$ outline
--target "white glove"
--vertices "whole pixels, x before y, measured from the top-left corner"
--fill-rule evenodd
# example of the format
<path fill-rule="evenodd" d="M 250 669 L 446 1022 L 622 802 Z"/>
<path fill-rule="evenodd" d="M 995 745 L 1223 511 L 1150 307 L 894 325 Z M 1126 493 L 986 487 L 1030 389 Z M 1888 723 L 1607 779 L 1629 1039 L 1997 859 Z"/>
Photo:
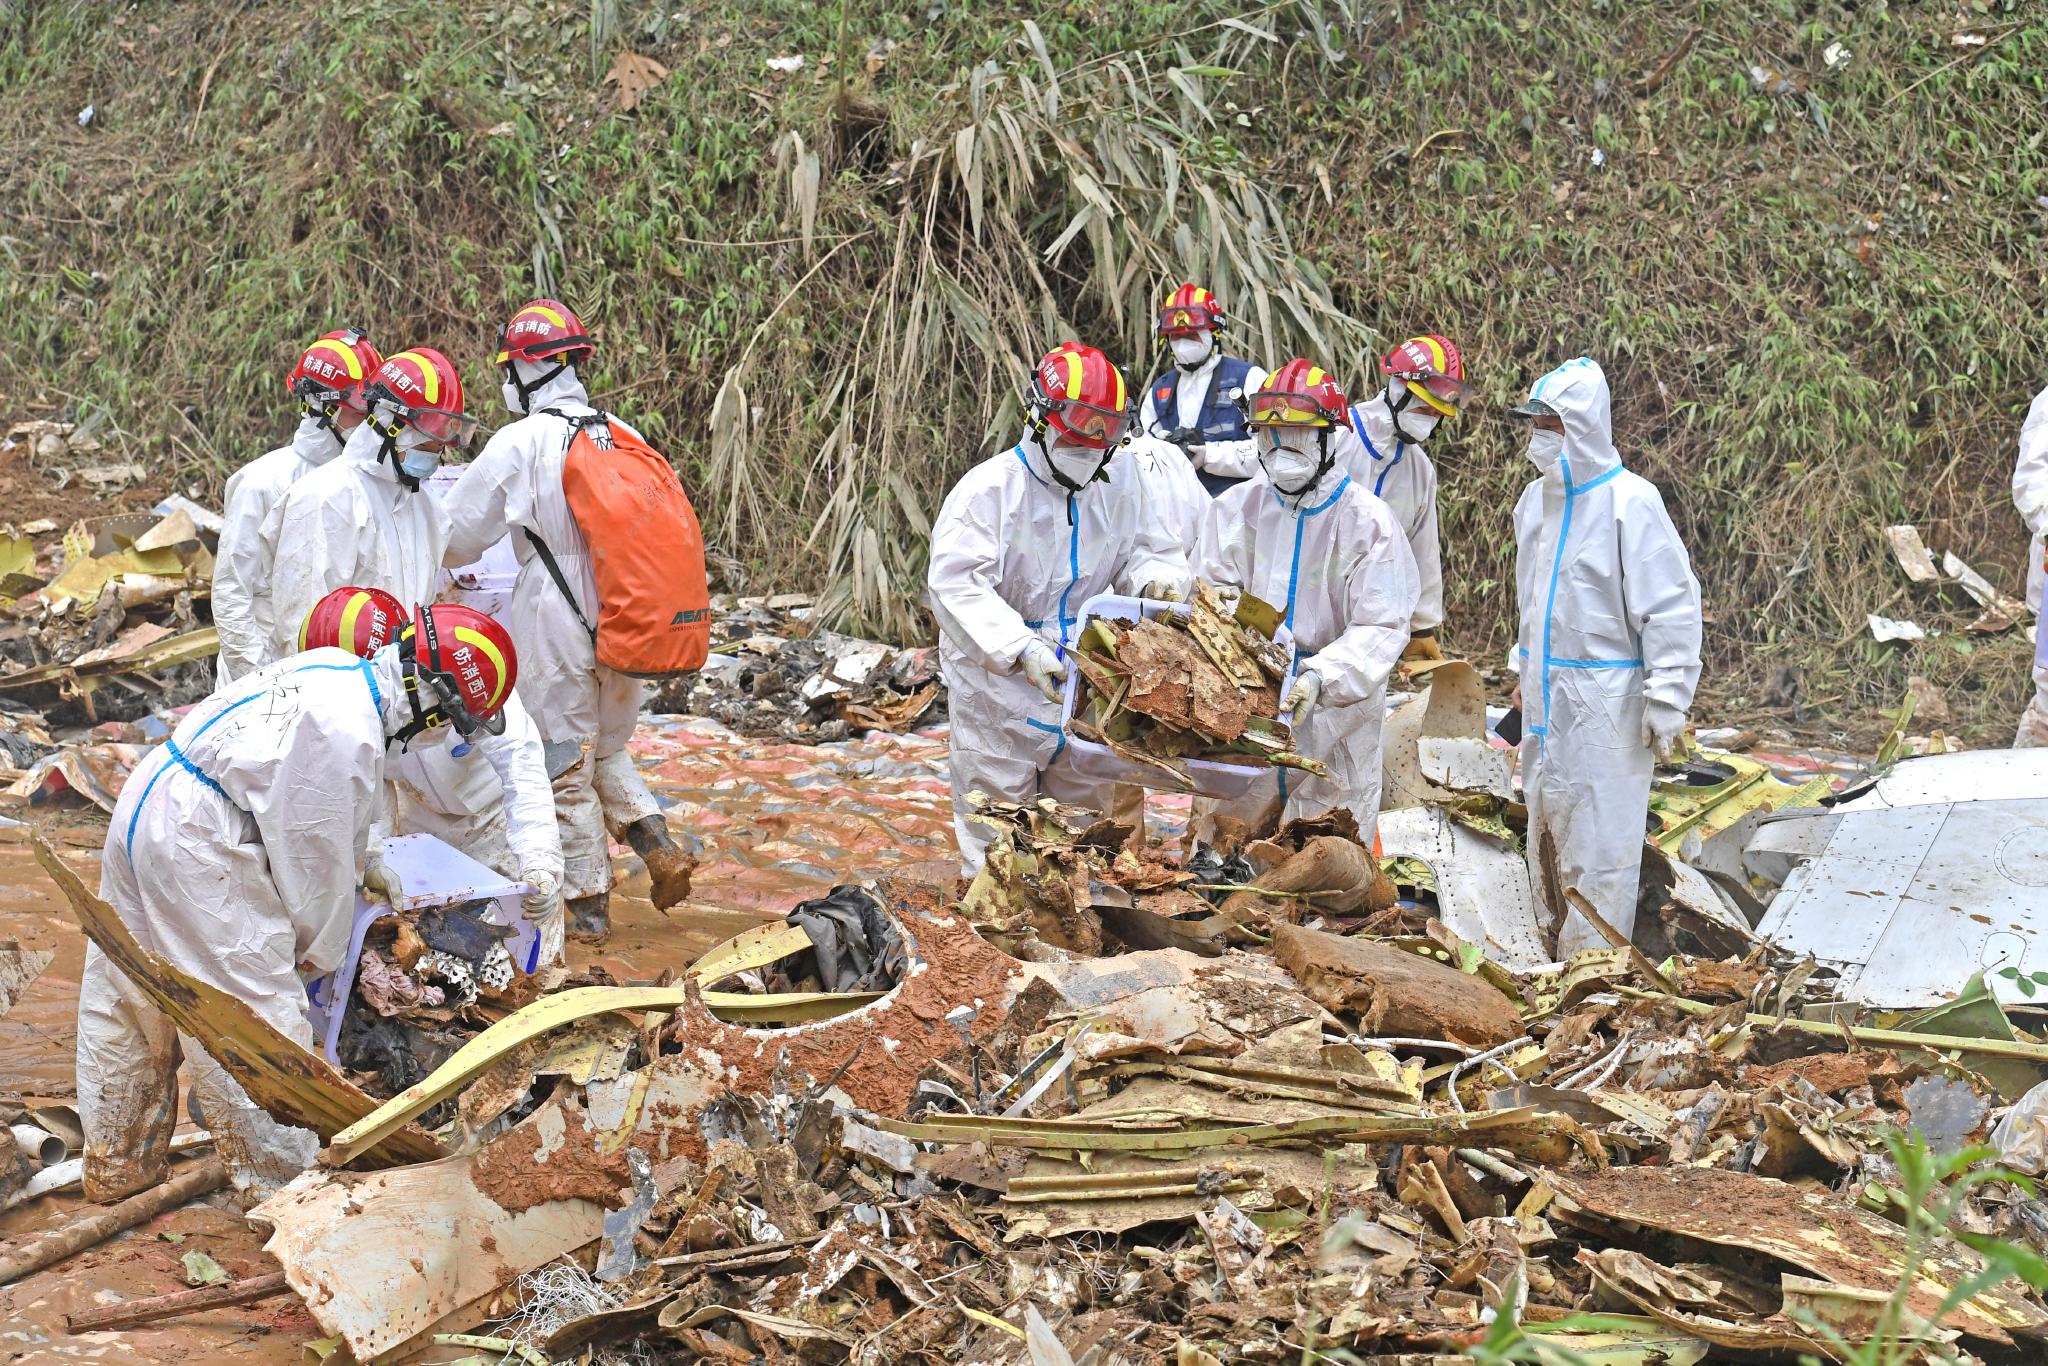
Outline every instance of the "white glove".
<path fill-rule="evenodd" d="M 1028 679 L 1048 700 L 1058 702 L 1061 698 L 1061 684 L 1066 677 L 1067 666 L 1054 649 L 1043 641 L 1035 639 L 1026 646 L 1021 658 L 1022 667 Z"/>
<path fill-rule="evenodd" d="M 520 899 L 524 919 L 536 922 L 542 920 L 553 906 L 560 886 L 560 874 L 550 868 L 543 867 L 522 871 L 521 880 L 527 883 L 531 890 Z"/>
<path fill-rule="evenodd" d="M 361 879 L 361 886 L 366 895 L 384 901 L 395 909 L 403 895 L 402 885 L 398 873 L 380 856 L 372 856 L 366 864 Z"/>
<path fill-rule="evenodd" d="M 1169 602 L 1180 602 L 1179 586 L 1171 581 L 1155 580 L 1143 586 L 1140 597 L 1151 600 Z"/>
<path fill-rule="evenodd" d="M 1323 688 L 1323 681 L 1317 672 L 1309 671 L 1298 674 L 1284 704 L 1284 709 L 1289 713 L 1289 726 L 1297 730 L 1303 725 L 1318 702 Z"/>
<path fill-rule="evenodd" d="M 1642 724 L 1642 744 L 1651 750 L 1659 763 L 1671 762 L 1678 750 L 1678 742 L 1685 731 L 1686 719 L 1685 713 L 1667 703 L 1652 700 L 1646 703 Z"/>

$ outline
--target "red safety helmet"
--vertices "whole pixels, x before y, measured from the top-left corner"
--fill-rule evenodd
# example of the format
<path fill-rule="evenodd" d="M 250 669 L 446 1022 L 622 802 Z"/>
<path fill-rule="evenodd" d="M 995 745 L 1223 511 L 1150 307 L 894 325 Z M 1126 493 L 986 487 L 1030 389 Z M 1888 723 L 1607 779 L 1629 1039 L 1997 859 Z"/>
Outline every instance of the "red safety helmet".
<path fill-rule="evenodd" d="M 301 402 L 316 416 L 331 417 L 334 404 L 344 404 L 360 414 L 366 409 L 365 387 L 384 361 L 360 329 L 346 328 L 327 332 L 306 349 L 286 377 L 287 395 Z"/>
<path fill-rule="evenodd" d="M 1129 397 L 1123 376 L 1101 350 L 1067 341 L 1041 359 L 1034 376 L 1030 398 L 1034 418 L 1041 436 L 1046 427 L 1073 443 L 1098 450 L 1113 447 L 1121 440 L 1129 416 Z"/>
<path fill-rule="evenodd" d="M 1161 308 L 1155 330 L 1162 337 L 1190 336 L 1202 331 L 1219 330 L 1227 324 L 1227 316 L 1211 292 L 1187 282 L 1174 291 Z"/>
<path fill-rule="evenodd" d="M 1294 358 L 1271 374 L 1245 404 L 1247 427 L 1299 427 L 1332 428 L 1346 423 L 1349 405 L 1333 376 L 1304 358 Z"/>
<path fill-rule="evenodd" d="M 456 367 L 438 350 L 422 347 L 401 352 L 386 360 L 377 371 L 366 396 L 372 409 L 381 404 L 394 408 L 398 423 L 407 425 L 444 444 L 464 447 L 476 428 L 476 420 L 466 416 L 464 390 Z M 377 429 L 389 437 L 397 434 L 395 426 L 388 430 L 381 426 Z"/>
<path fill-rule="evenodd" d="M 537 362 L 558 358 L 569 364 L 578 364 L 593 352 L 595 343 L 576 315 L 562 303 L 551 299 L 537 299 L 521 307 L 498 331 L 495 364 L 505 366 L 515 360 Z"/>
<path fill-rule="evenodd" d="M 297 639 L 300 651 L 336 646 L 366 659 L 399 638 L 411 621 L 398 599 L 384 590 L 349 586 L 330 591 L 308 612 Z"/>
<path fill-rule="evenodd" d="M 1461 353 L 1449 339 L 1436 333 L 1406 339 L 1388 353 L 1381 362 L 1381 370 L 1387 377 L 1403 380 L 1409 391 L 1437 413 L 1447 417 L 1458 413 L 1468 392 Z"/>
<path fill-rule="evenodd" d="M 416 674 L 434 688 L 444 719 L 466 738 L 480 729 L 494 735 L 504 732 L 503 708 L 512 695 L 517 675 L 516 651 L 509 633 L 496 619 L 468 607 L 452 604 L 438 604 L 416 609 L 413 620 L 400 637 L 411 644 L 411 658 Z M 424 712 L 426 727 L 438 724 L 431 707 Z M 415 711 L 422 712 L 415 688 Z"/>

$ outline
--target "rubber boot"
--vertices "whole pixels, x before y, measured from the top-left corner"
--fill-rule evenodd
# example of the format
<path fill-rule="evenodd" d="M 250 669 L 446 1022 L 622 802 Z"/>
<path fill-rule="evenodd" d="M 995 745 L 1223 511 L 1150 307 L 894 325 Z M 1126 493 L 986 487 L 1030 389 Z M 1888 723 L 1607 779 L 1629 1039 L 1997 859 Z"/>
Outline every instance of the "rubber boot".
<path fill-rule="evenodd" d="M 697 860 L 674 842 L 662 815 L 651 814 L 627 826 L 624 831 L 628 844 L 642 859 L 651 875 L 651 902 L 658 909 L 665 910 L 688 897 Z"/>
<path fill-rule="evenodd" d="M 599 944 L 608 939 L 610 930 L 608 910 L 609 891 L 581 897 L 567 899 L 565 903 L 566 922 L 565 931 L 568 938 L 581 943 Z"/>

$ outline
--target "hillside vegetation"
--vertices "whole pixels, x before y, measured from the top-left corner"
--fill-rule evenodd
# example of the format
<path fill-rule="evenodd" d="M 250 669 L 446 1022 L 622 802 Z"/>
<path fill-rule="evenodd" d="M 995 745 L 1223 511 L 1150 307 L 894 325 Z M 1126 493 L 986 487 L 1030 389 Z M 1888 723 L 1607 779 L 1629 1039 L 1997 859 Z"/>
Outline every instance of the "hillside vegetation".
<path fill-rule="evenodd" d="M 1529 472 L 1500 410 L 1557 360 L 1588 351 L 1609 367 L 1625 456 L 1666 490 L 1709 598 L 1709 692 L 1719 703 L 1864 726 L 1919 673 L 1944 686 L 1966 737 L 2002 742 L 2023 697 L 2024 643 L 1964 634 L 1973 604 L 1905 596 L 1880 529 L 1910 519 L 2010 591 L 2019 588 L 2024 540 L 2007 491 L 2019 419 L 2048 370 L 2048 9 L 2037 2 L 1361 3 L 749 3 L 206 3 L 0 5 L 0 420 L 50 405 L 122 433 L 126 451 L 207 487 L 289 430 L 278 379 L 298 345 L 329 325 L 361 324 L 383 345 L 437 344 L 463 365 L 473 409 L 496 418 L 491 329 L 532 292 L 559 292 L 601 332 L 595 387 L 677 459 L 713 537 L 763 584 L 829 588 L 842 621 L 903 636 L 921 634 L 924 538 L 946 485 L 1013 431 L 1029 359 L 1067 335 L 1100 343 L 1141 380 L 1160 364 L 1148 324 L 1157 297 L 1184 276 L 1210 285 L 1245 319 L 1233 343 L 1270 362 L 1306 350 L 1364 392 L 1376 351 L 1411 331 L 1444 330 L 1463 345 L 1486 410 L 1440 435 L 1452 645 L 1493 659 L 1512 633 L 1511 504 Z M 1942 634 L 1909 647 L 1869 641 L 1865 613 L 1914 617 Z"/>

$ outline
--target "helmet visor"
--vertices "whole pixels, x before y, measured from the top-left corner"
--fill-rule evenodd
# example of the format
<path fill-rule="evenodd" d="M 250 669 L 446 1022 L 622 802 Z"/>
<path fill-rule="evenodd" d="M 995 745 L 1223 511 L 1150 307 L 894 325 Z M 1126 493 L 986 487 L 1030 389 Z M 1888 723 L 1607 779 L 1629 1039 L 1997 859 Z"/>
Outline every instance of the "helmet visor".
<path fill-rule="evenodd" d="M 1055 408 L 1056 425 L 1067 438 L 1079 444 L 1095 449 L 1105 449 L 1115 445 L 1121 438 L 1127 423 L 1127 413 L 1074 400 L 1066 400 Z"/>
<path fill-rule="evenodd" d="M 1453 415 L 1461 409 L 1469 391 L 1464 382 L 1451 376 L 1434 372 L 1416 372 L 1404 373 L 1397 371 L 1395 376 L 1405 381 L 1428 403 L 1446 416 Z"/>
<path fill-rule="evenodd" d="M 1166 337 L 1185 336 L 1216 328 L 1222 321 L 1220 314 L 1209 306 L 1197 304 L 1167 306 L 1161 310 L 1157 326 L 1159 334 Z"/>
<path fill-rule="evenodd" d="M 477 420 L 463 414 L 441 409 L 400 407 L 399 414 L 401 419 L 434 441 L 459 449 L 467 449 L 478 427 Z"/>
<path fill-rule="evenodd" d="M 1332 426 L 1338 418 L 1323 408 L 1313 399 L 1306 395 L 1284 392 L 1262 391 L 1251 396 L 1246 411 L 1246 426 L 1253 428 L 1268 426 Z"/>

